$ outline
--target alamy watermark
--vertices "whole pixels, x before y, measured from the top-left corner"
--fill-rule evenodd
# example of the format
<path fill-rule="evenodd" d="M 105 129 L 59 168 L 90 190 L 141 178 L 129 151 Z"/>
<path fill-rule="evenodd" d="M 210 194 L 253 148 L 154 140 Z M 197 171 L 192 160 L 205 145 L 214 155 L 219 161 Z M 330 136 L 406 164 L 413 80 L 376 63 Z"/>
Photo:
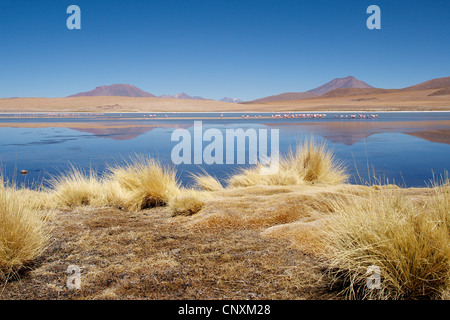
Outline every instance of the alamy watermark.
<path fill-rule="evenodd" d="M 72 14 L 67 18 L 66 23 L 66 25 L 69 30 L 77 29 L 81 29 L 81 10 L 79 6 L 75 5 L 71 5 L 67 8 L 66 13 L 68 14 Z"/>
<path fill-rule="evenodd" d="M 367 8 L 366 13 L 372 15 L 367 19 L 366 24 L 366 25 L 369 30 L 377 29 L 381 29 L 381 10 L 379 6 L 375 5 L 371 5 Z"/>
<path fill-rule="evenodd" d="M 366 275 L 368 275 L 366 282 L 366 286 L 369 290 L 380 289 L 381 289 L 381 268 L 375 265 L 372 265 L 367 268 Z"/>
<path fill-rule="evenodd" d="M 81 8 L 77 5 L 70 5 L 65 12 L 70 15 L 66 21 L 66 25 L 69 30 L 75 30 L 73 29 L 81 30 Z M 381 10 L 379 6 L 375 5 L 370 5 L 365 12 L 368 14 L 372 14 L 368 18 L 366 22 L 367 28 L 371 30 L 376 29 L 381 29 Z"/>
<path fill-rule="evenodd" d="M 68 289 L 77 289 L 77 290 L 81 289 L 81 268 L 75 265 L 70 265 L 65 272 L 71 275 L 67 278 L 66 284 Z"/>
<path fill-rule="evenodd" d="M 194 121 L 193 135 L 188 129 L 178 129 L 174 130 L 171 136 L 171 142 L 178 142 L 173 148 L 171 154 L 171 160 L 175 165 L 184 164 L 212 165 L 215 164 L 247 164 L 246 160 L 248 160 L 248 164 L 262 164 L 260 173 L 264 175 L 269 175 L 277 173 L 279 168 L 279 129 L 262 129 L 248 128 L 245 130 L 241 128 L 231 129 L 225 129 L 225 133 L 216 128 L 203 129 L 202 121 Z M 269 143 L 270 145 L 270 156 L 269 153 Z"/>

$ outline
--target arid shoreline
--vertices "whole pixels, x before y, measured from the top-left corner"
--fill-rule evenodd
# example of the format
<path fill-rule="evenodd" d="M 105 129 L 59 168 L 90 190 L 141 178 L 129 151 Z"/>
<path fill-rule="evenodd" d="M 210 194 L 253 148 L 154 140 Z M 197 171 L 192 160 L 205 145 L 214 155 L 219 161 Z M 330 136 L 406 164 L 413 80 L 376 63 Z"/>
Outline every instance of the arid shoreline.
<path fill-rule="evenodd" d="M 115 96 L 56 98 L 0 98 L 0 112 L 14 113 L 27 112 L 93 112 L 97 113 L 124 112 L 259 112 L 314 112 L 325 111 L 336 112 L 349 111 L 356 112 L 360 111 L 375 112 L 398 111 L 450 111 L 450 95 L 434 96 L 430 95 L 437 89 L 421 90 L 353 96 L 344 96 L 324 98 L 320 97 L 298 100 L 279 101 L 259 103 L 229 103 L 210 100 L 195 100 L 123 97 Z"/>
<path fill-rule="evenodd" d="M 53 227 L 51 244 L 43 255 L 29 265 L 19 275 L 20 279 L 9 281 L 3 288 L 0 298 L 5 300 L 32 299 L 46 300 L 75 299 L 115 299 L 132 300 L 136 299 L 205 300 L 213 299 L 262 300 L 328 300 L 343 299 L 339 285 L 335 285 L 324 270 L 323 254 L 325 249 L 321 243 L 321 232 L 332 215 L 324 201 L 355 194 L 365 198 L 369 192 L 394 193 L 415 201 L 426 201 L 433 192 L 429 189 L 374 188 L 351 185 L 324 186 L 268 187 L 259 186 L 216 192 L 214 197 L 208 201 L 202 211 L 192 216 L 173 217 L 167 207 L 162 207 L 127 213 L 117 209 L 85 206 L 58 209 L 51 222 Z M 70 289 L 67 285 L 67 269 L 71 264 L 81 268 L 81 290 Z"/>

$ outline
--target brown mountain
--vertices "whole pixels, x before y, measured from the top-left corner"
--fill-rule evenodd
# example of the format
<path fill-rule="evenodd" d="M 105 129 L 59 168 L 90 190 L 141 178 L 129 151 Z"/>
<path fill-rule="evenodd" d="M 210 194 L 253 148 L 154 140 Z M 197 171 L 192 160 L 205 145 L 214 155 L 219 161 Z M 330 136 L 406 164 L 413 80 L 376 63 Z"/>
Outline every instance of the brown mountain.
<path fill-rule="evenodd" d="M 441 89 L 429 95 L 430 96 L 448 95 L 450 90 L 450 77 L 443 78 L 439 78 L 430 80 L 416 85 L 401 89 L 391 89 L 369 88 L 338 88 L 321 95 L 321 98 L 330 98 L 337 97 L 354 96 L 389 93 L 407 91 Z"/>
<path fill-rule="evenodd" d="M 446 77 L 442 78 L 438 78 L 434 79 L 412 86 L 401 89 L 403 90 L 421 90 L 434 89 L 438 89 L 448 87 L 450 86 L 450 77 Z"/>
<path fill-rule="evenodd" d="M 244 102 L 249 104 L 256 103 L 261 103 L 279 101 L 298 100 L 315 98 L 326 94 L 337 89 L 347 88 L 356 89 L 377 89 L 375 88 L 360 80 L 359 80 L 352 76 L 349 76 L 344 78 L 337 78 L 321 86 L 311 90 L 304 92 L 290 92 L 271 96 L 262 98 L 247 102 Z"/>
<path fill-rule="evenodd" d="M 373 87 L 366 83 L 360 80 L 359 80 L 352 76 L 347 76 L 349 77 L 339 78 L 333 79 L 333 80 L 323 85 L 311 90 L 307 91 L 308 92 L 313 93 L 317 95 L 322 95 L 339 88 L 373 88 Z"/>
<path fill-rule="evenodd" d="M 111 85 L 97 87 L 91 91 L 78 93 L 68 97 L 74 97 L 95 96 L 114 96 L 137 97 L 155 97 L 155 96 L 132 85 L 126 84 L 115 84 Z"/>
<path fill-rule="evenodd" d="M 430 96 L 437 96 L 446 95 L 450 95 L 450 85 L 449 87 L 443 88 L 434 92 L 431 94 L 428 95 Z"/>
<path fill-rule="evenodd" d="M 285 93 L 277 95 L 270 96 L 263 98 L 262 98 L 247 102 L 243 102 L 246 103 L 257 103 L 266 102 L 277 101 L 294 100 L 307 99 L 317 97 L 317 95 L 313 93 L 307 92 L 287 92 L 289 93 Z"/>
<path fill-rule="evenodd" d="M 390 89 L 370 88 L 338 88 L 320 96 L 322 98 L 344 97 L 345 96 L 355 96 L 364 95 L 375 94 L 388 93 L 396 91 L 396 89 Z"/>

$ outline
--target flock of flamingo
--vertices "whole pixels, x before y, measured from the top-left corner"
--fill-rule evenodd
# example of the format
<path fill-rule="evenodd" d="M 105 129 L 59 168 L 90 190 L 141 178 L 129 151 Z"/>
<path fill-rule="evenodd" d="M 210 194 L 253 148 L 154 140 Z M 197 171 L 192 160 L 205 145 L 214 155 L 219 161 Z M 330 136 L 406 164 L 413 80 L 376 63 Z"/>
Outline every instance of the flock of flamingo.
<path fill-rule="evenodd" d="M 323 119 L 327 118 L 327 114 L 323 113 L 279 113 L 277 114 L 272 114 L 269 118 L 269 116 L 242 114 L 240 119 L 260 119 L 264 118 L 281 119 Z M 52 117 L 66 118 L 73 117 L 81 117 L 89 115 L 92 116 L 105 116 L 105 114 L 92 114 L 70 113 L 50 113 L 46 114 L 17 114 L 14 116 L 23 117 L 45 117 L 43 116 Z M 335 114 L 334 117 L 336 119 L 377 119 L 379 114 L 353 114 L 339 115 Z M 151 119 L 156 118 L 169 118 L 168 114 L 161 115 L 155 114 L 144 114 L 142 117 Z M 220 118 L 224 118 L 224 113 L 220 114 Z M 122 117 L 121 113 L 118 117 Z"/>
<path fill-rule="evenodd" d="M 328 116 L 325 114 L 312 114 L 308 113 L 296 114 L 287 113 L 283 114 L 272 114 L 271 118 L 273 119 L 277 119 L 300 118 L 307 118 L 320 119 L 325 118 Z M 350 115 L 334 115 L 335 119 L 339 118 L 340 119 L 374 119 L 378 118 L 378 114 L 361 114 L 355 115 L 357 114 L 352 114 Z M 257 118 L 262 118 L 261 115 L 256 115 L 252 116 L 248 115 L 242 115 L 241 117 L 242 119 Z M 220 116 L 223 117 L 223 114 Z"/>

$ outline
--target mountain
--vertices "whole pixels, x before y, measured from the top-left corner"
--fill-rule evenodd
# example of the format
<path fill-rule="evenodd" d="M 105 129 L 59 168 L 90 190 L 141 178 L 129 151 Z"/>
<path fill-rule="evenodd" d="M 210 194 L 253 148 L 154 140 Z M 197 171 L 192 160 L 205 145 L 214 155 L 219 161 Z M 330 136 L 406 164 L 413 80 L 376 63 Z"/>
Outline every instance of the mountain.
<path fill-rule="evenodd" d="M 398 91 L 397 89 L 391 89 L 369 88 L 339 88 L 328 92 L 320 96 L 322 98 L 345 97 L 343 96 L 355 96 L 364 95 L 377 94 L 388 93 Z"/>
<path fill-rule="evenodd" d="M 430 96 L 437 96 L 446 95 L 450 95 L 450 87 L 447 87 L 436 91 L 431 94 L 428 95 Z"/>
<path fill-rule="evenodd" d="M 416 85 L 401 89 L 389 89 L 373 88 L 353 87 L 349 88 L 345 87 L 335 89 L 321 95 L 320 98 L 331 98 L 338 97 L 357 96 L 390 93 L 407 91 L 426 90 L 437 89 L 437 91 L 427 96 L 431 96 L 448 95 L 450 88 L 450 77 L 446 77 L 444 78 L 439 78 L 430 80 Z"/>
<path fill-rule="evenodd" d="M 199 96 L 191 96 L 185 93 L 177 93 L 179 94 L 171 95 L 163 95 L 159 96 L 159 98 L 172 99 L 180 99 L 197 100 L 208 100 L 204 98 Z"/>
<path fill-rule="evenodd" d="M 360 80 L 359 80 L 352 76 L 347 76 L 349 77 L 340 78 L 336 78 L 329 82 L 314 89 L 307 91 L 307 92 L 316 94 L 317 95 L 322 95 L 339 88 L 375 88 L 368 84 Z"/>
<path fill-rule="evenodd" d="M 82 92 L 69 96 L 70 97 L 98 96 L 114 96 L 137 97 L 156 97 L 150 93 L 144 91 L 132 85 L 126 84 L 112 84 L 114 85 L 100 86 L 90 91 L 86 92 Z"/>
<path fill-rule="evenodd" d="M 269 96 L 251 101 L 248 103 L 258 103 L 276 101 L 296 100 L 313 98 L 318 96 L 316 94 L 309 92 L 288 92 L 282 94 Z"/>
<path fill-rule="evenodd" d="M 404 90 L 420 90 L 435 89 L 439 89 L 443 88 L 448 87 L 450 86 L 450 77 L 446 77 L 442 78 L 437 78 L 408 87 L 401 89 Z"/>
<path fill-rule="evenodd" d="M 223 97 L 225 98 L 220 99 L 219 101 L 223 102 L 234 103 L 241 103 L 242 101 L 242 100 L 235 98 Z"/>
<path fill-rule="evenodd" d="M 358 89 L 376 89 L 365 82 L 359 80 L 352 76 L 349 76 L 344 78 L 336 78 L 329 82 L 314 89 L 304 92 L 291 92 L 283 93 L 278 95 L 274 95 L 262 98 L 247 102 L 244 102 L 249 104 L 256 103 L 262 103 L 266 102 L 279 101 L 298 100 L 314 98 L 328 93 L 337 89 L 347 88 Z"/>

